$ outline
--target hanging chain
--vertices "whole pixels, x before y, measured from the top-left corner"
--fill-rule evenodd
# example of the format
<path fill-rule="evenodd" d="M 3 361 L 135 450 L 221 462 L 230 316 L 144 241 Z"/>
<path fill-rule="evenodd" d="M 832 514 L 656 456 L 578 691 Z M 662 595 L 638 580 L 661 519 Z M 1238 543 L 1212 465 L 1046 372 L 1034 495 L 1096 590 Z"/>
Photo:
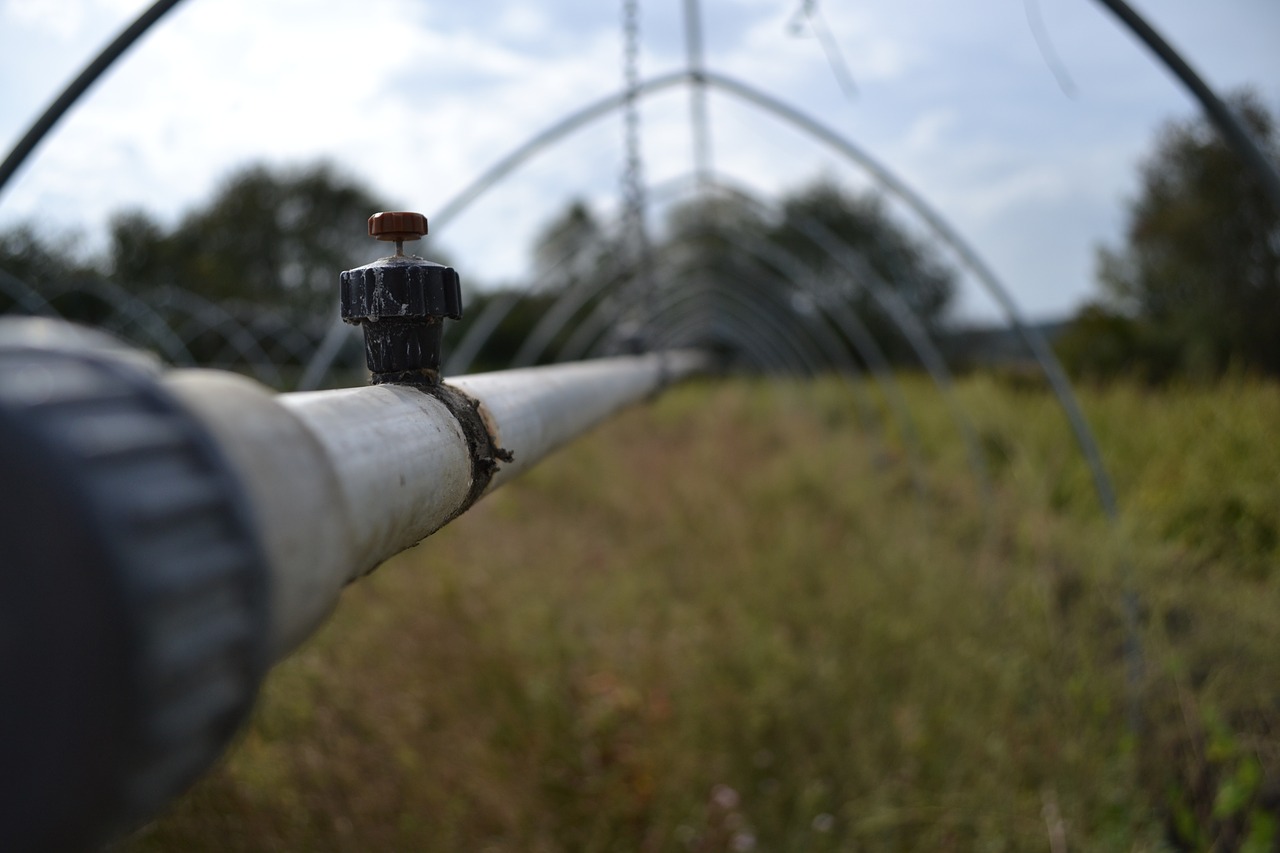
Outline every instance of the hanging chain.
<path fill-rule="evenodd" d="M 636 295 L 627 301 L 634 305 L 646 303 L 652 291 L 652 266 L 651 249 L 646 223 L 647 200 L 645 191 L 638 90 L 640 83 L 639 63 L 640 41 L 639 0 L 623 0 L 622 6 L 624 50 L 623 54 L 625 95 L 624 108 L 624 164 L 621 176 L 623 265 L 633 273 L 632 279 L 636 284 Z"/>
<path fill-rule="evenodd" d="M 638 0 L 623 0 L 624 78 L 625 97 L 624 110 L 624 138 L 625 148 L 622 187 L 624 209 L 623 216 L 628 226 L 635 227 L 635 222 L 631 220 L 643 214 L 645 202 L 643 167 L 640 134 L 640 121 L 638 97 L 639 73 L 640 29 Z"/>

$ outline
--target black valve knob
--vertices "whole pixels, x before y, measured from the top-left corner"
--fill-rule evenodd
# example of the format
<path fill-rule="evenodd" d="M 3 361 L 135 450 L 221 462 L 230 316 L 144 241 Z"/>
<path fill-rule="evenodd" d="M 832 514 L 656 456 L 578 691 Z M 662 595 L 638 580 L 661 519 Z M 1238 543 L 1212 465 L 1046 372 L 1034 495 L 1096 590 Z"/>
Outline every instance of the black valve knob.
<path fill-rule="evenodd" d="M 421 214 L 405 212 L 382 212 L 369 217 L 369 234 L 378 239 L 396 241 L 397 254 L 340 274 L 341 317 L 347 323 L 363 326 L 367 363 L 375 383 L 438 384 L 444 318 L 461 319 L 462 308 L 459 276 L 454 269 L 403 253 L 402 241 L 418 239 L 426 233 L 427 221 Z"/>

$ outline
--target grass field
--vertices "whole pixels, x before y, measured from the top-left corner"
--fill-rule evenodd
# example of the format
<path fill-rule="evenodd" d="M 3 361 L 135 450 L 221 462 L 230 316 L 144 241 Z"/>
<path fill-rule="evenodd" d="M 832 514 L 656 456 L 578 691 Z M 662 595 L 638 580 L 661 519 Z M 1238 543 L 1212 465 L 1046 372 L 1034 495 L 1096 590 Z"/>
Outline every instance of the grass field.
<path fill-rule="evenodd" d="M 740 380 L 686 386 L 603 427 L 348 591 L 329 625 L 270 677 L 251 726 L 221 766 L 162 818 L 123 846 L 128 850 L 797 850 L 1277 850 L 1280 778 L 1280 387 L 1247 382 L 1155 392 L 1122 385 L 1082 395 L 1115 477 L 1125 514 L 1116 528 L 1103 523 L 1064 422 L 1044 390 L 976 376 L 957 387 L 992 478 L 990 501 L 981 500 L 955 425 L 935 391 L 911 377 L 905 383 L 925 457 L 924 495 L 912 480 L 900 429 L 863 434 L 846 390 L 835 380 L 804 385 Z M 1136 590 L 1142 669 L 1127 669 L 1124 590 Z"/>

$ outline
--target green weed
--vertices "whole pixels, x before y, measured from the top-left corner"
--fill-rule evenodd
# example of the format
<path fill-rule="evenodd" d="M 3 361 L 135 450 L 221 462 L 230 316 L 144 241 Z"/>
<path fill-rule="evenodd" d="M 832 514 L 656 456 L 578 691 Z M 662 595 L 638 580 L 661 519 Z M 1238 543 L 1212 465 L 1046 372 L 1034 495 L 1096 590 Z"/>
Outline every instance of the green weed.
<path fill-rule="evenodd" d="M 1280 391 L 1259 383 L 1159 392 L 1119 385 L 1084 395 L 1126 509 L 1118 529 L 1103 523 L 1064 421 L 1042 389 L 1011 390 L 978 375 L 957 387 L 995 485 L 984 505 L 950 411 L 921 378 L 904 377 L 930 484 L 924 497 L 912 486 L 903 429 L 882 405 L 883 429 L 862 433 L 847 389 L 833 379 L 795 385 L 739 380 L 688 385 L 616 420 L 487 499 L 448 528 L 351 588 L 326 629 L 272 673 L 251 726 L 223 764 L 125 848 L 133 850 L 1026 850 L 1275 849 L 1280 798 L 1280 593 L 1274 525 L 1280 520 Z M 1136 684 L 1126 670 L 1123 593 L 1137 590 L 1144 667 Z"/>

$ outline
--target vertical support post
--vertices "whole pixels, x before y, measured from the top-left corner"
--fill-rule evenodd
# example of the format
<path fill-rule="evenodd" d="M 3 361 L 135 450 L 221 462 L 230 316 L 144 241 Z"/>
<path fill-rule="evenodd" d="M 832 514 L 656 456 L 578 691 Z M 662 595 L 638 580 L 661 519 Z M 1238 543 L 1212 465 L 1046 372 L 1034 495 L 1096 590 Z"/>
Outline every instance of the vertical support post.
<path fill-rule="evenodd" d="M 686 64 L 692 84 L 690 92 L 690 111 L 695 175 L 700 188 L 706 185 L 713 170 L 704 73 L 704 58 L 701 13 L 699 0 L 684 0 L 683 6 L 684 10 Z"/>

